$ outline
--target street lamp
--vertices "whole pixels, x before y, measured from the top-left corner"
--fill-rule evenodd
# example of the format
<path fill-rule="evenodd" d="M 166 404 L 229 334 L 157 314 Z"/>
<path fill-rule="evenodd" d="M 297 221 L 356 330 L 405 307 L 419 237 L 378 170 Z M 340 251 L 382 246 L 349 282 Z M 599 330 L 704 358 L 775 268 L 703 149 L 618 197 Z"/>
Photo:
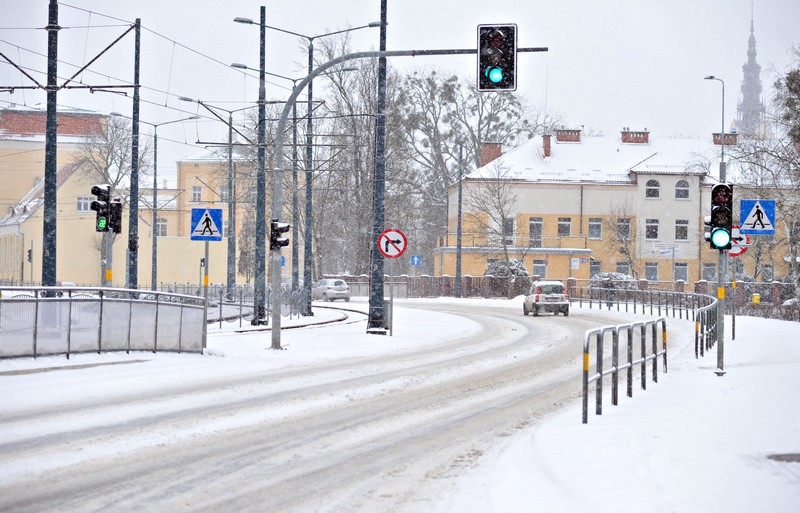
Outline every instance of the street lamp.
<path fill-rule="evenodd" d="M 313 107 L 313 80 L 308 82 L 307 91 L 307 110 L 308 114 L 306 136 L 306 203 L 304 241 L 304 272 L 303 277 L 304 299 L 302 315 L 309 316 L 314 315 L 311 309 L 312 265 L 312 253 L 313 189 L 311 185 L 313 181 L 312 171 L 313 161 L 313 118 L 311 114 Z M 308 40 L 308 74 L 310 75 L 314 68 L 314 48 L 313 43 L 314 39 L 345 33 L 366 28 L 375 28 L 381 26 L 381 21 L 376 21 L 369 24 L 312 36 L 307 35 L 271 26 L 265 26 L 267 28 L 299 37 Z M 233 20 L 242 23 L 253 23 L 251 19 L 237 18 Z"/>
<path fill-rule="evenodd" d="M 236 188 L 233 167 L 233 158 L 232 154 L 233 140 L 233 132 L 234 130 L 247 140 L 250 140 L 233 127 L 233 114 L 253 107 L 252 105 L 233 110 L 225 109 L 215 106 L 210 106 L 200 100 L 196 100 L 186 97 L 179 97 L 179 100 L 189 102 L 196 103 L 204 108 L 226 124 L 228 127 L 228 217 L 227 236 L 228 240 L 227 255 L 227 294 L 230 300 L 233 298 L 236 284 L 236 209 L 235 192 Z M 227 121 L 218 114 L 214 109 L 229 113 Z"/>
<path fill-rule="evenodd" d="M 727 255 L 725 250 L 719 250 L 718 271 L 718 294 L 719 308 L 717 318 L 718 347 L 717 350 L 717 375 L 721 376 L 725 374 L 724 367 L 724 330 L 725 298 L 724 279 L 727 274 Z M 719 169 L 719 176 L 720 182 L 726 182 L 726 164 L 724 160 L 725 133 L 724 102 L 724 96 L 725 86 L 723 80 L 712 75 L 708 75 L 703 79 L 719 81 L 722 86 L 722 111 L 720 139 L 721 147 L 721 159 Z"/>
<path fill-rule="evenodd" d="M 266 324 L 265 299 L 265 244 L 266 236 L 265 201 L 266 188 L 265 181 L 265 119 L 266 115 L 265 110 L 266 95 L 265 90 L 265 46 L 266 10 L 265 6 L 260 6 L 260 56 L 259 79 L 258 122 L 258 146 L 257 150 L 258 158 L 258 164 L 256 190 L 256 223 L 254 290 L 254 304 L 253 325 Z M 280 210 L 281 181 L 275 178 L 273 196 L 273 218 L 279 218 Z M 273 283 L 273 301 L 276 297 L 280 302 L 280 282 L 276 287 Z M 242 18 L 235 18 L 234 22 L 254 24 L 253 20 Z M 273 310 L 280 309 L 273 305 Z"/>
<path fill-rule="evenodd" d="M 157 195 L 158 185 L 157 167 L 158 157 L 158 135 L 157 130 L 159 126 L 182 122 L 185 121 L 199 119 L 199 116 L 192 116 L 183 118 L 159 123 L 146 122 L 140 119 L 139 122 L 152 126 L 154 128 L 153 147 L 153 172 L 152 227 L 151 272 L 151 290 L 157 290 L 157 223 L 158 199 Z M 130 119 L 129 117 L 112 111 L 111 115 L 123 117 Z"/>

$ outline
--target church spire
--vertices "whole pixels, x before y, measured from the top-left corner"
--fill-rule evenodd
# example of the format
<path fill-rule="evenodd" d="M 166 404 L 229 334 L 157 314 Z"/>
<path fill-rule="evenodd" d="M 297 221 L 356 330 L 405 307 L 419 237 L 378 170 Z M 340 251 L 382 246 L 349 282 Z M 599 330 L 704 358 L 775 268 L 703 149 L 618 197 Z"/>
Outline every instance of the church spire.
<path fill-rule="evenodd" d="M 747 62 L 742 66 L 743 76 L 740 100 L 737 111 L 737 130 L 745 136 L 753 135 L 763 128 L 763 120 L 765 108 L 761 99 L 762 87 L 760 76 L 761 67 L 756 60 L 756 41 L 754 33 L 754 24 L 753 7 L 751 2 L 751 14 L 750 35 L 748 41 Z"/>

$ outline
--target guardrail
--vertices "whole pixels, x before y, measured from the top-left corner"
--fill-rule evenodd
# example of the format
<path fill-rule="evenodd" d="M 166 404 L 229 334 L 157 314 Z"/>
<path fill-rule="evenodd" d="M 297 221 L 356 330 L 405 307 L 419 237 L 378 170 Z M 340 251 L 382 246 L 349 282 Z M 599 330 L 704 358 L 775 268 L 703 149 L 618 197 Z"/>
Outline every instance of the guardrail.
<path fill-rule="evenodd" d="M 717 300 L 709 296 L 701 294 L 659 290 L 643 290 L 597 287 L 574 287 L 570 295 L 570 301 L 583 307 L 585 303 L 589 308 L 614 309 L 628 313 L 647 313 L 659 316 L 663 315 L 681 319 L 695 318 L 697 310 Z"/>
<path fill-rule="evenodd" d="M 202 297 L 152 291 L 106 288 L 76 287 L 1 287 L 0 292 L 0 359 L 18 357 L 33 357 L 64 354 L 68 357 L 74 353 L 113 351 L 146 351 L 203 352 L 206 330 L 204 322 L 205 302 Z"/>
<path fill-rule="evenodd" d="M 658 357 L 663 355 L 663 369 L 667 373 L 667 336 L 666 319 L 662 317 L 658 319 L 619 325 L 602 327 L 586 331 L 584 337 L 583 362 L 583 396 L 582 423 L 588 423 L 589 384 L 596 382 L 596 415 L 602 415 L 603 378 L 611 374 L 611 397 L 612 405 L 618 405 L 618 389 L 619 373 L 626 370 L 628 398 L 633 396 L 633 370 L 636 365 L 640 366 L 641 388 L 646 390 L 647 376 L 647 362 L 652 361 L 652 381 L 658 382 Z M 605 369 L 604 352 L 603 348 L 606 336 L 609 332 L 612 336 L 612 352 L 610 369 Z M 621 366 L 619 362 L 619 341 L 621 332 L 627 333 L 627 362 Z M 591 375 L 590 341 L 595 336 L 595 360 L 594 371 Z M 639 354 L 634 358 L 634 331 L 638 327 L 640 334 Z M 661 323 L 662 346 L 659 351 L 657 340 L 657 325 Z M 647 337 L 649 331 L 651 335 L 649 343 Z"/>

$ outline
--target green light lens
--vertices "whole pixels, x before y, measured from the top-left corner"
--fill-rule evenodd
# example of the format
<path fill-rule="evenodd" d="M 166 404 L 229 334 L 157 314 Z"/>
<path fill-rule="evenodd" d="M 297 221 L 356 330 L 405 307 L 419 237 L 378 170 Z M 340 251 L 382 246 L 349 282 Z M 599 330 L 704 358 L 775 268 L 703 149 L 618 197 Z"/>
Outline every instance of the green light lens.
<path fill-rule="evenodd" d="M 490 81 L 494 83 L 500 83 L 503 79 L 503 70 L 497 67 L 489 67 L 485 72 L 485 74 Z"/>
<path fill-rule="evenodd" d="M 105 217 L 101 217 L 97 219 L 97 228 L 103 230 L 107 227 L 107 220 Z"/>
<path fill-rule="evenodd" d="M 713 245 L 719 248 L 727 246 L 731 241 L 731 234 L 727 230 L 721 229 L 717 229 L 712 232 L 711 237 L 711 241 Z"/>

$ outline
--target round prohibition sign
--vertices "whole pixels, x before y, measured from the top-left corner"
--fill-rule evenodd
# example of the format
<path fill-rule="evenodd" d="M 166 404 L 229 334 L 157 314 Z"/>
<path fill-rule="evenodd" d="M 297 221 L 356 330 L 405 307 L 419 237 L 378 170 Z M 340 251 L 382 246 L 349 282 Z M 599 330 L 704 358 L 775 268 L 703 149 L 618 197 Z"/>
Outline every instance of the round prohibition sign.
<path fill-rule="evenodd" d="M 383 231 L 377 241 L 378 248 L 381 254 L 387 258 L 398 258 L 405 252 L 408 245 L 406 235 L 399 229 L 390 228 Z"/>

